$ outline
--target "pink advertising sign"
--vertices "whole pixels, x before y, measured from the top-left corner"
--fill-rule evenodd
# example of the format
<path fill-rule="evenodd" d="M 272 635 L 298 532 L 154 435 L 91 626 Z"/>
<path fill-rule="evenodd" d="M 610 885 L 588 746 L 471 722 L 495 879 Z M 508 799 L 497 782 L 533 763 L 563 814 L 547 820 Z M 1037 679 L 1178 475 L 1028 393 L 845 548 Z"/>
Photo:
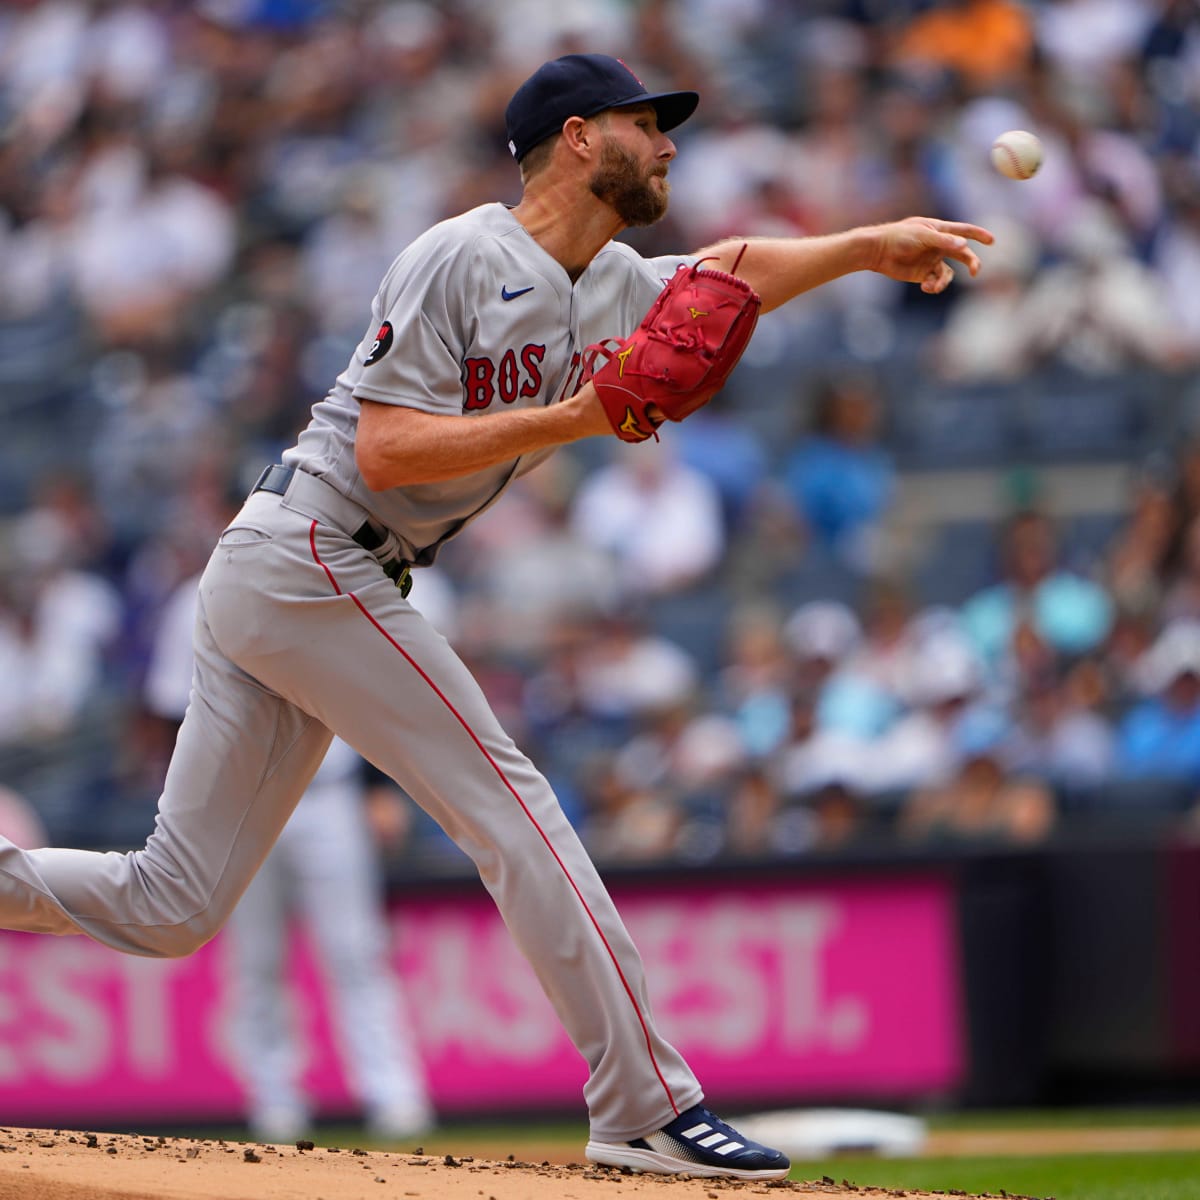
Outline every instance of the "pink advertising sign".
<path fill-rule="evenodd" d="M 801 1102 L 831 1097 L 915 1097 L 953 1087 L 965 1073 L 953 896 L 948 882 L 924 879 L 731 885 L 613 889 L 645 960 L 655 1012 L 667 1036 L 681 1049 L 715 1102 Z M 242 1095 L 229 1034 L 230 997 L 221 938 L 186 960 L 155 961 L 124 956 L 80 938 L 59 939 L 0 933 L 0 1124 L 82 1121 L 239 1119 Z M 406 902 L 394 910 L 395 951 L 436 1102 L 443 1112 L 564 1106 L 582 1113 L 583 1065 L 487 897 L 473 886 L 460 895 Z M 318 972 L 299 943 L 294 994 L 307 1048 L 306 1083 L 327 1115 L 353 1110 Z"/>

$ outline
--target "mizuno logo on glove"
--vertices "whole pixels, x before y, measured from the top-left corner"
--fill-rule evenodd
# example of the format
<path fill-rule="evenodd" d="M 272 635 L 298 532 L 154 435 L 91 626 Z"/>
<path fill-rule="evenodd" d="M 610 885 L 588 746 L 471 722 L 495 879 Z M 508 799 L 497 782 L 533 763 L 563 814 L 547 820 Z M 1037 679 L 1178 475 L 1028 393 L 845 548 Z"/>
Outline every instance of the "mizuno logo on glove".
<path fill-rule="evenodd" d="M 609 339 L 589 346 L 585 352 L 583 382 L 591 381 L 618 438 L 637 443 L 654 436 L 661 420 L 681 421 L 716 395 L 741 357 L 755 326 L 762 303 L 752 287 L 734 274 L 702 268 L 698 265 L 679 267 L 633 334 L 624 340 Z M 646 410 L 653 405 L 654 417 Z"/>

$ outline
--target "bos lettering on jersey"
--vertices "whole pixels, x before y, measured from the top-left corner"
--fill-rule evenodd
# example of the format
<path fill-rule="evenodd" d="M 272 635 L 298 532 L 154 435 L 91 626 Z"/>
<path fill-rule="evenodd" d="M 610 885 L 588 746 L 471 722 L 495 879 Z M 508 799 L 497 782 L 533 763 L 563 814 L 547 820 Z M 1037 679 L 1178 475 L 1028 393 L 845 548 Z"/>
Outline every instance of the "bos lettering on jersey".
<path fill-rule="evenodd" d="M 463 363 L 464 411 L 485 410 L 496 401 L 511 405 L 519 398 L 534 398 L 540 393 L 543 383 L 542 363 L 546 353 L 546 345 L 530 343 L 518 350 L 508 349 L 498 360 L 488 357 L 467 357 Z"/>

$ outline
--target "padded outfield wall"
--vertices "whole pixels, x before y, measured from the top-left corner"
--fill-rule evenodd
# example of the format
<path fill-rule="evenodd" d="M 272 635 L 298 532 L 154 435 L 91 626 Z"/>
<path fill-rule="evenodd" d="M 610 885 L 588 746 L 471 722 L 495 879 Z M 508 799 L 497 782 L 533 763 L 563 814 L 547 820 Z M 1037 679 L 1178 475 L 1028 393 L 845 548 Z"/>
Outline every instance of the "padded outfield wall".
<path fill-rule="evenodd" d="M 837 1103 L 914 1107 L 1040 1103 L 1105 1088 L 1179 1087 L 1200 1074 L 1200 849 L 1155 838 L 1138 845 L 1121 840 L 1022 854 L 976 852 L 903 861 L 862 859 L 609 875 L 610 886 L 644 955 L 657 1019 L 694 1066 L 713 1102 L 729 1109 Z M 242 1110 L 236 1057 L 231 1044 L 226 942 L 220 936 L 191 958 L 159 962 L 122 955 L 82 939 L 0 933 L 0 1116 L 11 1125 L 238 1123 Z M 446 1116 L 521 1111 L 582 1116 L 583 1066 L 485 894 L 474 880 L 444 879 L 395 887 L 392 902 L 395 953 L 437 1106 Z M 339 1060 L 319 969 L 298 933 L 295 958 L 297 1013 L 309 1047 L 304 1077 L 326 1118 L 352 1117 L 355 1108 Z"/>

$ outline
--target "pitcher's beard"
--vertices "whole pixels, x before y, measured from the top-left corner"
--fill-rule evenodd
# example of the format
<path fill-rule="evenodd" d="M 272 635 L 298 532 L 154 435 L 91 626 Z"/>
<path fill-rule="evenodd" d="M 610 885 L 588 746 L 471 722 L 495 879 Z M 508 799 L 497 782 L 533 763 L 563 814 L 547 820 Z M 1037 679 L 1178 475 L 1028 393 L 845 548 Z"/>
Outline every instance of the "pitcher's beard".
<path fill-rule="evenodd" d="M 639 227 L 651 225 L 663 217 L 667 211 L 670 187 L 661 171 L 643 172 L 634 156 L 611 139 L 606 138 L 602 147 L 601 160 L 590 182 L 590 188 L 595 196 L 613 208 L 626 226 Z M 662 186 L 655 186 L 653 180 L 656 176 L 662 179 Z"/>

